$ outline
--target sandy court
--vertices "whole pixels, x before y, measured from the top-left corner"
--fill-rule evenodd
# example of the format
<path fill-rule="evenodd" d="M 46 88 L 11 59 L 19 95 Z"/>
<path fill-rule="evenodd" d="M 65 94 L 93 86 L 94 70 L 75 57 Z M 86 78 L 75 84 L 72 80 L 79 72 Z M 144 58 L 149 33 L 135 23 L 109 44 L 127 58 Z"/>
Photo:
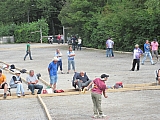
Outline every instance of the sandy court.
<path fill-rule="evenodd" d="M 155 78 L 154 71 L 158 69 L 160 64 L 159 62 L 155 65 L 151 65 L 149 58 L 145 61 L 145 65 L 140 65 L 140 71 L 130 71 L 132 62 L 132 54 L 127 54 L 115 53 L 115 58 L 106 58 L 106 50 L 101 50 L 87 49 L 83 48 L 82 51 L 75 51 L 75 65 L 78 72 L 82 70 L 86 72 L 90 79 L 92 80 L 96 77 L 99 77 L 102 73 L 106 73 L 110 75 L 106 85 L 114 85 L 116 81 L 121 81 L 125 84 L 131 84 L 150 83 L 155 82 Z M 102 107 L 105 114 L 109 115 L 109 120 L 156 120 L 160 118 L 160 115 L 157 114 L 160 109 L 160 105 L 158 104 L 159 98 L 159 90 L 146 90 L 142 91 L 120 92 L 112 93 L 108 93 L 109 99 L 102 98 Z M 31 49 L 33 60 L 29 60 L 29 56 L 25 61 L 23 59 L 25 54 L 26 44 L 4 44 L 0 46 L 0 60 L 7 63 L 13 64 L 18 68 L 30 70 L 35 70 L 35 73 L 41 73 L 43 79 L 49 83 L 49 75 L 47 70 L 48 64 L 52 61 L 56 49 L 59 48 L 63 55 L 63 71 L 66 73 L 67 71 L 67 55 L 68 45 L 48 44 L 31 44 Z M 82 94 L 80 95 L 67 96 L 49 97 L 43 97 L 43 99 L 46 104 L 53 119 L 54 120 L 75 120 L 73 119 L 82 120 L 90 120 L 93 114 L 92 109 L 92 103 L 91 98 L 89 94 Z M 60 70 L 58 73 L 58 80 L 57 89 L 69 89 L 73 88 L 71 84 L 72 79 L 73 75 L 73 71 L 68 74 L 60 74 Z M 37 102 L 38 105 L 32 110 L 37 109 L 43 110 L 39 103 L 37 101 L 37 98 L 29 99 L 21 99 L 9 100 L 0 100 L 2 106 L 6 106 L 14 109 L 12 102 L 19 103 L 23 107 L 22 103 L 26 101 L 26 105 L 30 105 L 30 101 Z M 7 75 L 7 82 L 9 82 L 12 75 L 7 72 L 3 72 Z M 36 114 L 32 117 L 38 120 L 42 120 Z M 23 111 L 25 113 L 30 113 L 30 110 L 24 108 Z M 26 78 L 28 74 L 21 74 L 21 77 Z M 6 116 L 2 114 L 1 117 L 8 119 Z M 14 115 L 13 111 L 9 117 L 14 116 Z M 28 85 L 24 84 L 26 90 Z M 42 113 L 42 118 L 46 119 L 43 114 Z M 0 93 L 3 93 L 3 90 L 0 90 Z M 33 120 L 32 118 L 28 118 L 29 120 Z M 21 114 L 19 118 L 21 120 Z M 12 118 L 16 120 L 16 117 Z M 19 111 L 20 109 L 16 109 Z"/>

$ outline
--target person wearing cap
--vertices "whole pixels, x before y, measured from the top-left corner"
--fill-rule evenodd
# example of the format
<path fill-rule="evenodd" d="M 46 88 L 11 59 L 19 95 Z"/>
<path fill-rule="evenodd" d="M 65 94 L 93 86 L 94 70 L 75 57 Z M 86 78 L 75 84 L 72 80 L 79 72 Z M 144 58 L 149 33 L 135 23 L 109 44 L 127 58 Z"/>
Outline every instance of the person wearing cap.
<path fill-rule="evenodd" d="M 30 70 L 29 72 L 29 76 L 27 76 L 26 80 L 28 84 L 28 88 L 31 90 L 31 94 L 34 95 L 35 95 L 34 90 L 37 89 L 38 89 L 38 90 L 37 94 L 41 94 L 41 92 L 43 88 L 43 86 L 38 84 L 38 79 L 36 75 L 34 75 L 34 70 Z"/>
<path fill-rule="evenodd" d="M 6 77 L 3 73 L 2 75 L 2 70 L 0 68 L 0 89 L 4 89 L 4 96 L 2 97 L 6 98 L 7 96 L 6 92 L 7 93 L 8 86 L 6 82 Z"/>
<path fill-rule="evenodd" d="M 60 67 L 61 73 L 61 74 L 65 74 L 64 73 L 62 69 L 62 54 L 59 49 L 56 49 L 55 56 L 56 57 L 58 58 L 57 67 L 57 72 L 59 67 Z"/>
<path fill-rule="evenodd" d="M 152 56 L 153 59 L 155 53 L 157 59 L 158 61 L 158 49 L 159 43 L 158 45 L 157 39 L 153 39 L 155 40 L 151 42 L 151 46 Z"/>
<path fill-rule="evenodd" d="M 49 64 L 48 69 L 49 74 L 50 78 L 50 87 L 54 90 L 52 91 L 56 90 L 56 86 L 57 80 L 58 79 L 57 76 L 57 66 L 58 58 L 56 57 L 54 57 L 53 61 Z"/>
<path fill-rule="evenodd" d="M 154 65 L 150 51 L 151 46 L 150 45 L 149 41 L 147 39 L 145 45 L 144 43 L 144 48 L 145 54 L 143 59 L 142 60 L 142 65 L 144 65 L 144 61 L 146 60 L 147 56 L 149 56 L 151 64 L 152 65 Z"/>
<path fill-rule="evenodd" d="M 13 88 L 17 88 L 16 93 L 18 97 L 20 97 L 22 93 L 23 96 L 25 96 L 24 90 L 22 82 L 20 75 L 20 71 L 15 71 L 15 76 L 12 76 L 10 83 L 10 87 Z"/>
<path fill-rule="evenodd" d="M 135 69 L 136 63 L 137 65 L 137 71 L 139 71 L 140 66 L 139 62 L 140 64 L 140 58 L 143 53 L 144 52 L 140 49 L 138 44 L 136 44 L 134 49 L 133 52 L 133 58 L 132 69 L 129 71 L 134 71 Z"/>
<path fill-rule="evenodd" d="M 94 86 L 91 91 L 91 96 L 93 104 L 93 110 L 94 114 L 93 118 L 103 118 L 107 116 L 103 114 L 101 107 L 101 98 L 102 92 L 105 98 L 106 98 L 108 97 L 105 92 L 105 91 L 107 88 L 105 82 L 108 79 L 109 75 L 103 74 L 102 73 L 101 78 L 97 78 L 90 83 L 85 89 L 89 89 L 89 88 L 93 83 L 94 85 Z"/>
<path fill-rule="evenodd" d="M 71 46 L 69 46 L 69 51 L 67 51 L 68 59 L 68 72 L 67 73 L 68 75 L 71 69 L 71 65 L 72 65 L 72 69 L 73 69 L 75 73 L 75 63 L 74 58 L 75 54 L 74 51 L 73 51 Z"/>
<path fill-rule="evenodd" d="M 25 54 L 24 60 L 25 62 L 25 60 L 29 53 L 30 60 L 33 60 L 31 56 L 30 43 L 32 42 L 28 41 L 26 49 L 26 56 Z"/>

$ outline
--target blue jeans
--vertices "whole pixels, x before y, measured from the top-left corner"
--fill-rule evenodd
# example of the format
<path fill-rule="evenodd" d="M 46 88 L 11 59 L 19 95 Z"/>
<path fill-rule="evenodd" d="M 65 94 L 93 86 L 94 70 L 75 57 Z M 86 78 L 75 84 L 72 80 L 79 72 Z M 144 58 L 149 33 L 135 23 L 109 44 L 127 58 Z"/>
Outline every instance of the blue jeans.
<path fill-rule="evenodd" d="M 50 76 L 50 84 L 56 84 L 57 82 L 57 75 L 53 76 Z"/>
<path fill-rule="evenodd" d="M 43 88 L 43 86 L 41 85 L 33 84 L 29 84 L 28 87 L 31 91 L 33 94 L 34 92 L 34 90 L 37 89 L 38 89 L 38 90 L 37 94 L 41 94 L 41 92 Z"/>
<path fill-rule="evenodd" d="M 113 49 L 111 48 L 107 48 L 106 51 L 106 57 L 111 57 L 113 54 Z"/>
<path fill-rule="evenodd" d="M 152 65 L 153 63 L 152 56 L 150 52 L 145 52 L 144 58 L 142 60 L 142 64 L 143 64 L 147 57 L 148 55 L 149 57 Z"/>
<path fill-rule="evenodd" d="M 24 61 L 28 55 L 29 53 L 30 60 L 32 60 L 31 53 L 31 51 L 26 51 L 26 56 L 25 54 Z"/>
<path fill-rule="evenodd" d="M 57 72 L 58 70 L 59 65 L 60 67 L 61 72 L 62 70 L 62 61 L 58 61 L 57 64 Z"/>
<path fill-rule="evenodd" d="M 71 70 L 71 65 L 72 63 L 72 68 L 75 72 L 75 64 L 74 60 L 68 60 L 68 70 Z"/>
<path fill-rule="evenodd" d="M 77 50 L 80 48 L 81 51 L 81 44 L 78 44 L 77 46 Z"/>
<path fill-rule="evenodd" d="M 11 88 L 17 88 L 16 92 L 17 94 L 22 93 L 23 95 L 24 91 L 23 84 L 22 83 L 18 83 L 16 84 L 10 85 Z"/>

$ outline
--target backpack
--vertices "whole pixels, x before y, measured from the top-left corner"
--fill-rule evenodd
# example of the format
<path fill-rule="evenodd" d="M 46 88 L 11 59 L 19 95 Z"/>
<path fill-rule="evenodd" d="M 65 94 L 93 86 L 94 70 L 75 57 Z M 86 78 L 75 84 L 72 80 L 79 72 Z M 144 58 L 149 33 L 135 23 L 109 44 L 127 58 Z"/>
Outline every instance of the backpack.
<path fill-rule="evenodd" d="M 13 63 L 11 66 L 10 64 L 10 69 L 15 69 L 15 65 Z"/>

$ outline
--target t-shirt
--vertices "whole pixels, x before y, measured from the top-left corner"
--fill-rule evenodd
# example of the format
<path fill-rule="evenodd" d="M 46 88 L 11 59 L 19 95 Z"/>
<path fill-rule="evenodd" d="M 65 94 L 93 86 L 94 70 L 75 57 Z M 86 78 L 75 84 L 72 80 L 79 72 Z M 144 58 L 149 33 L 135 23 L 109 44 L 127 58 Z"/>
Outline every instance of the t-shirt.
<path fill-rule="evenodd" d="M 0 84 L 2 84 L 6 79 L 6 77 L 3 73 L 0 78 Z"/>
<path fill-rule="evenodd" d="M 81 44 L 82 40 L 79 38 L 78 40 L 78 44 Z"/>
<path fill-rule="evenodd" d="M 74 51 L 67 51 L 68 59 L 69 60 L 74 60 L 74 56 L 70 56 L 68 55 L 75 54 Z"/>
<path fill-rule="evenodd" d="M 144 47 L 144 51 L 146 52 L 150 52 L 150 44 L 146 44 L 145 42 Z"/>
<path fill-rule="evenodd" d="M 49 72 L 50 76 L 56 76 L 57 74 L 57 63 L 54 63 L 53 61 L 49 64 L 48 68 L 50 71 Z"/>
<path fill-rule="evenodd" d="M 99 94 L 103 94 L 101 93 L 107 89 L 105 82 L 100 79 L 101 78 L 96 78 L 97 79 L 93 80 L 94 86 L 92 89 L 92 92 Z"/>
<path fill-rule="evenodd" d="M 158 42 L 151 41 L 153 42 L 151 42 L 152 50 L 158 50 L 158 46 L 159 46 Z"/>
<path fill-rule="evenodd" d="M 62 57 L 58 57 L 58 56 L 62 56 L 62 55 L 61 51 L 60 53 L 55 52 L 55 57 L 57 57 L 59 62 L 60 61 L 62 60 Z"/>
<path fill-rule="evenodd" d="M 28 42 L 27 46 L 27 49 L 25 50 L 30 51 L 30 44 Z"/>
<path fill-rule="evenodd" d="M 106 42 L 107 48 L 113 48 L 114 42 L 110 39 L 109 38 Z"/>
<path fill-rule="evenodd" d="M 29 75 L 26 79 L 27 82 L 36 82 L 34 81 L 38 80 L 36 76 L 36 75 L 31 76 Z"/>
<path fill-rule="evenodd" d="M 89 79 L 87 75 L 85 75 L 83 76 L 79 75 L 75 78 L 83 81 L 83 83 L 84 83 L 88 81 Z"/>
<path fill-rule="evenodd" d="M 133 52 L 133 59 L 140 59 L 140 55 L 144 53 L 143 52 L 140 48 L 135 48 Z"/>

